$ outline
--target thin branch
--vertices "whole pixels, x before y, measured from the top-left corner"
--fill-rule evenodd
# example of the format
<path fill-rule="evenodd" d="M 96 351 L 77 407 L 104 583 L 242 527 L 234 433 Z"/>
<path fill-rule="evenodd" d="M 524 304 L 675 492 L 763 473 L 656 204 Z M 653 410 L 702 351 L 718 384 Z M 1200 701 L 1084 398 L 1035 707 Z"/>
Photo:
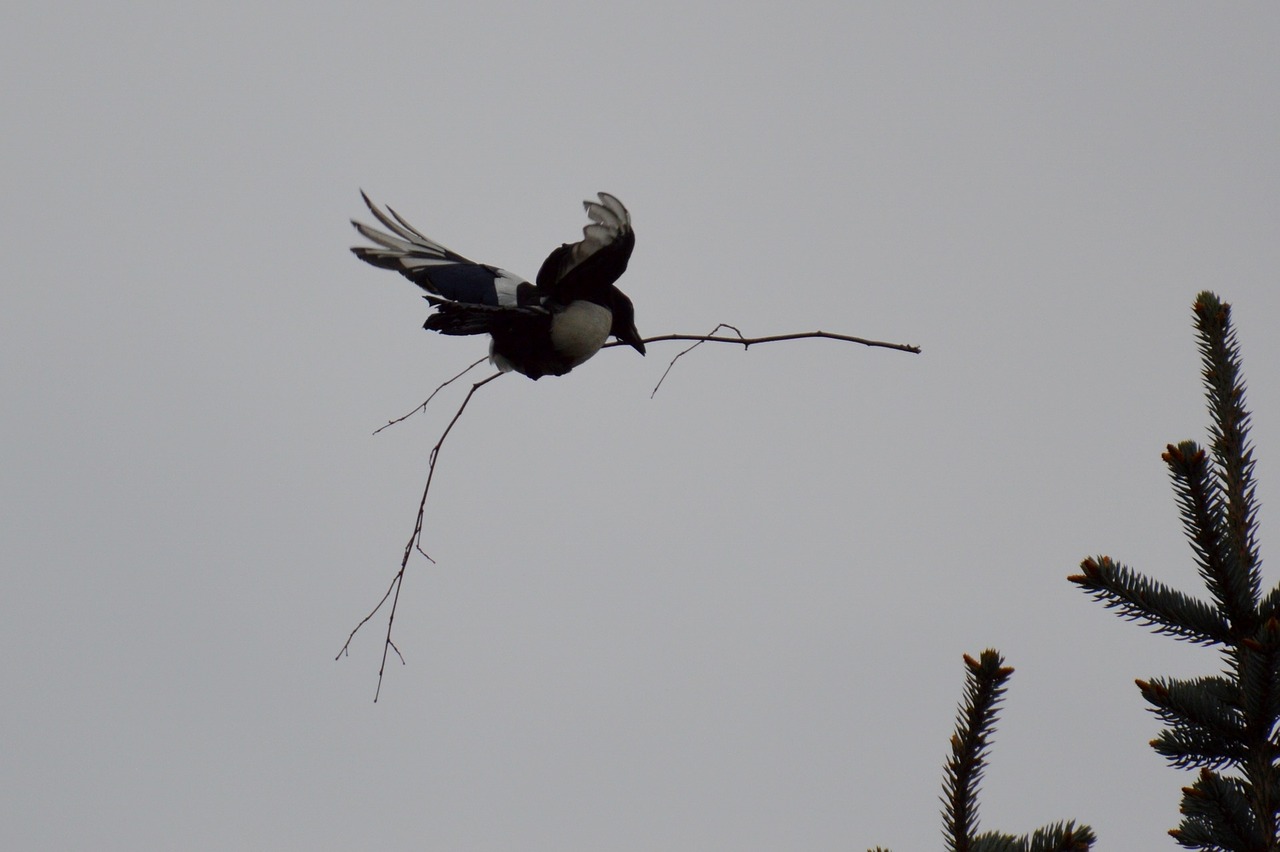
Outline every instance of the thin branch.
<path fill-rule="evenodd" d="M 883 342 L 847 335 L 822 331 L 801 332 L 752 338 L 746 338 L 738 328 L 726 323 L 721 323 L 708 335 L 668 334 L 643 339 L 644 344 L 666 341 L 694 341 L 693 345 L 678 353 L 671 361 L 651 394 L 653 398 L 678 359 L 703 343 L 708 342 L 730 343 L 742 345 L 745 350 L 754 344 L 811 338 L 821 338 L 861 344 L 869 347 L 893 349 L 917 354 L 921 354 L 921 347 L 914 345 Z M 716 332 L 721 329 L 728 329 L 736 333 L 737 337 L 716 336 Z M 605 348 L 625 344 L 616 340 L 605 344 Z"/>
<path fill-rule="evenodd" d="M 406 570 L 412 554 L 416 550 L 429 560 L 435 562 L 421 547 L 421 537 L 425 514 L 425 508 L 440 451 L 449 434 L 460 418 L 475 393 L 482 387 L 504 374 L 499 372 L 474 384 L 433 447 L 429 456 L 429 471 L 417 512 L 413 531 L 406 544 L 399 569 L 381 600 L 354 628 L 335 660 L 348 653 L 349 646 L 356 633 L 371 619 L 390 598 L 391 604 L 374 702 L 378 700 L 389 652 L 394 651 L 403 664 L 405 659 L 392 639 L 393 624 Z M 472 365 L 443 384 L 445 385 L 459 378 L 476 365 Z"/>
<path fill-rule="evenodd" d="M 422 403 L 403 415 L 392 420 L 375 430 L 372 434 L 376 435 L 387 428 L 402 422 L 420 411 L 424 411 L 432 399 L 443 389 L 466 374 L 486 360 L 487 356 L 479 359 L 454 376 L 441 383 Z"/>
<path fill-rule="evenodd" d="M 429 469 L 411 536 L 406 544 L 399 569 L 378 603 L 353 629 L 335 659 L 348 655 L 354 636 L 391 600 L 390 609 L 374 701 L 378 700 L 389 653 L 394 651 L 403 664 L 405 659 L 392 639 L 393 625 L 405 574 L 410 558 L 415 550 L 431 562 L 435 560 L 420 546 L 425 513 L 425 508 L 440 450 L 448 436 L 477 390 L 500 376 L 501 371 L 473 385 L 432 449 L 429 458 Z M 673 340 L 693 341 L 693 345 L 678 353 L 672 360 L 651 395 L 655 394 L 678 359 L 705 342 L 735 343 L 747 348 L 754 344 L 809 338 L 821 338 L 861 344 L 870 347 L 888 348 L 919 354 L 919 346 L 883 342 L 823 331 L 815 331 L 750 338 L 744 337 L 739 329 L 726 323 L 721 323 L 708 335 L 669 334 L 645 339 L 645 343 Z M 375 435 L 427 408 L 430 402 L 446 387 L 460 379 L 485 360 L 481 358 L 442 383 L 418 406 L 399 417 L 391 420 L 374 431 Z M 715 336 L 722 329 L 731 330 L 737 337 Z M 619 341 L 607 342 L 604 347 L 621 345 Z"/>
<path fill-rule="evenodd" d="M 739 343 L 745 350 L 754 344 L 809 338 L 821 338 L 854 343 L 876 348 L 886 348 L 918 354 L 922 351 L 917 345 L 890 343 L 823 331 L 804 332 L 752 338 L 746 338 L 738 328 L 728 323 L 720 323 L 707 335 L 668 334 L 643 339 L 644 343 L 671 341 L 694 341 L 693 345 L 680 352 L 672 359 L 651 394 L 653 398 L 678 359 L 704 342 Z M 424 410 L 435 396 L 446 387 L 461 378 L 485 360 L 482 357 L 451 378 L 443 382 L 418 406 L 401 416 L 389 421 L 374 431 L 375 435 L 389 427 L 395 425 Z M 735 332 L 736 337 L 719 337 L 714 335 L 723 328 Z M 624 345 L 621 341 L 614 340 L 606 343 L 602 348 Z"/>
<path fill-rule="evenodd" d="M 810 331 L 753 338 L 731 337 L 721 337 L 710 335 L 668 334 L 643 339 L 644 344 L 672 340 L 732 343 L 742 345 L 747 349 L 750 345 L 779 341 L 812 338 L 821 338 L 856 343 L 869 347 L 893 349 L 918 354 L 922 351 L 918 345 L 893 343 L 873 340 L 847 335 L 822 331 Z M 604 347 L 627 345 L 619 341 L 609 341 Z M 726 324 L 725 327 L 734 328 Z"/>

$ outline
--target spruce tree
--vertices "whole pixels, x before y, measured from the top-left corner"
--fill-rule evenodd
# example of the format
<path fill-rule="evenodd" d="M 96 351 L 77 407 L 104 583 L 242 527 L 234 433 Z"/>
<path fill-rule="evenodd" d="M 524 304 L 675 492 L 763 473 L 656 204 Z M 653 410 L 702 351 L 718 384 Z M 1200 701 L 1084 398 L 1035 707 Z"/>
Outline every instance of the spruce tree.
<path fill-rule="evenodd" d="M 1213 852 L 1263 852 L 1279 850 L 1280 776 L 1277 771 L 1277 738 L 1280 722 L 1280 586 L 1263 594 L 1258 546 L 1253 454 L 1239 348 L 1231 322 L 1231 308 L 1211 292 L 1202 292 L 1193 307 L 1211 423 L 1208 449 L 1191 440 L 1168 446 L 1162 457 L 1169 470 L 1182 521 L 1208 599 L 1173 589 L 1104 555 L 1085 559 L 1070 580 L 1124 618 L 1149 626 L 1161 634 L 1220 650 L 1223 673 L 1194 678 L 1157 678 L 1136 681 L 1142 695 L 1165 727 L 1150 745 L 1175 768 L 1200 770 L 1196 781 L 1182 790 L 1181 824 L 1169 832 L 1183 848 Z"/>

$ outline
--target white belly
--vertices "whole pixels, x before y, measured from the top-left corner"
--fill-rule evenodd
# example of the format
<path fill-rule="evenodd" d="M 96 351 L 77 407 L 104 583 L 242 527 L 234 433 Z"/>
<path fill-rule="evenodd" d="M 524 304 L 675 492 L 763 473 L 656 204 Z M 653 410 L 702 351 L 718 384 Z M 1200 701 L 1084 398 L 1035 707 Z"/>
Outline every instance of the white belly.
<path fill-rule="evenodd" d="M 593 302 L 578 300 L 553 317 L 551 332 L 552 344 L 556 351 L 574 366 L 581 364 L 594 355 L 605 343 L 612 324 L 612 314 L 610 310 Z"/>

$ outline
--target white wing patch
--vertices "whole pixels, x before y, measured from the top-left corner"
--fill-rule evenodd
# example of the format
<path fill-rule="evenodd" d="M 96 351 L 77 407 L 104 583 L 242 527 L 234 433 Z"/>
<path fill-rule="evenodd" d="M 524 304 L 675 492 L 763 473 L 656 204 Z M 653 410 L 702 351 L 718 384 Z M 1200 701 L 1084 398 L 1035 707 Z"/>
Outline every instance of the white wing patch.
<path fill-rule="evenodd" d="M 561 271 L 561 277 L 605 246 L 610 244 L 631 229 L 631 219 L 624 205 L 615 197 L 607 193 L 598 193 L 599 202 L 587 200 L 582 203 L 591 222 L 583 229 L 584 239 L 573 245 L 572 252 L 572 262 Z"/>
<path fill-rule="evenodd" d="M 497 275 L 494 284 L 499 306 L 515 306 L 519 304 L 517 290 L 520 285 L 529 283 L 521 278 L 505 270 L 494 268 Z"/>

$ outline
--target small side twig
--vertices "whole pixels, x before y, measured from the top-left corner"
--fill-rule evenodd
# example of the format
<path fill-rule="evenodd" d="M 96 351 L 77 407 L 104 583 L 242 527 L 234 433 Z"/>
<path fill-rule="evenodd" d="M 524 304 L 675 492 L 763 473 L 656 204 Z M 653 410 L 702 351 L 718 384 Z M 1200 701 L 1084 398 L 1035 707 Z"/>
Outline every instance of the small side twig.
<path fill-rule="evenodd" d="M 675 364 L 677 360 L 704 343 L 719 330 L 723 328 L 731 330 L 738 336 L 739 341 L 745 341 L 744 337 L 739 329 L 727 323 L 720 323 L 710 332 L 708 337 L 704 337 L 683 350 L 673 357 L 651 393 L 650 398 L 654 398 L 658 390 Z M 743 348 L 747 348 L 745 342 Z"/>
<path fill-rule="evenodd" d="M 424 411 L 432 399 L 443 389 L 465 375 L 477 366 L 487 360 L 487 356 L 477 360 L 457 374 L 441 383 L 422 403 L 403 415 L 388 422 L 371 433 L 375 435 L 382 431 L 407 419 L 420 411 Z"/>
<path fill-rule="evenodd" d="M 474 394 L 482 387 L 504 374 L 499 372 L 474 384 L 449 422 L 431 451 L 429 457 L 429 471 L 417 512 L 413 531 L 405 546 L 400 567 L 380 601 L 353 629 L 335 659 L 339 659 L 349 652 L 349 647 L 355 635 L 381 608 L 390 597 L 391 605 L 374 702 L 378 700 L 389 652 L 393 650 L 404 664 L 404 659 L 392 638 L 393 624 L 406 570 L 412 553 L 416 550 L 429 560 L 435 562 L 420 545 L 426 504 L 440 451 L 449 434 L 460 418 Z M 441 388 L 459 378 L 476 365 L 473 365 L 444 383 Z M 415 409 L 402 418 L 409 416 L 419 409 Z"/>

